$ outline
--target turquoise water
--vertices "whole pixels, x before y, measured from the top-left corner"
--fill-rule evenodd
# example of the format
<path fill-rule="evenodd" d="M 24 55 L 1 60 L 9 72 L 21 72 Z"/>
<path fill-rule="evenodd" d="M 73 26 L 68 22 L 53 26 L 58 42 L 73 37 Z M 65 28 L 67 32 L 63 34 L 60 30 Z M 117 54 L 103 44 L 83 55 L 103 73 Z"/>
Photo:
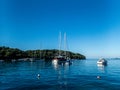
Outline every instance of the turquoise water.
<path fill-rule="evenodd" d="M 106 66 L 97 66 L 96 62 L 98 61 L 94 59 L 89 59 L 87 60 L 73 60 L 73 63 L 70 65 L 67 64 L 67 65 L 64 64 L 56 65 L 49 61 L 46 61 L 42 60 L 34 62 L 0 62 L 0 90 L 120 90 L 120 64 L 119 66 L 120 60 L 108 60 L 108 65 Z M 99 76 L 102 78 L 98 79 L 97 80 L 97 76 Z M 40 74 L 40 77 L 37 77 L 38 74 Z"/>

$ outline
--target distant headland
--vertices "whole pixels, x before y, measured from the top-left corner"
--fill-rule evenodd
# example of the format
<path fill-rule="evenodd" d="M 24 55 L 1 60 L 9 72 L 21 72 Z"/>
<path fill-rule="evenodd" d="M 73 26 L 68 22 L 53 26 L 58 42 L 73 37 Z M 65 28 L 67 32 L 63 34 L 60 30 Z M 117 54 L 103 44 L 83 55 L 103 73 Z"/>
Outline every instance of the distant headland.
<path fill-rule="evenodd" d="M 47 49 L 41 50 L 28 50 L 24 51 L 17 48 L 12 48 L 4 46 L 1 46 L 0 49 L 0 60 L 8 60 L 6 61 L 15 59 L 16 60 L 24 58 L 28 58 L 43 59 L 51 59 L 49 60 L 53 59 L 57 54 L 58 56 L 59 50 L 55 49 L 50 49 L 52 50 Z M 72 59 L 79 59 L 80 61 L 80 59 L 84 60 L 87 58 L 83 55 L 78 53 L 74 53 L 70 51 L 66 51 L 68 57 L 70 57 Z M 63 56 L 64 54 L 64 52 L 66 52 L 62 50 L 60 51 Z"/>

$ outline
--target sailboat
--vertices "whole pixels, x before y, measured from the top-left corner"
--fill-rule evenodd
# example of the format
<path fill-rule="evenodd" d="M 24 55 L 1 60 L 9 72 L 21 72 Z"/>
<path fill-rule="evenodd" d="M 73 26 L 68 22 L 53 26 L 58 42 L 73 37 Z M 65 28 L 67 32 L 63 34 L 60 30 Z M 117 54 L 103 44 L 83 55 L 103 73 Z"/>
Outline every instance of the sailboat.
<path fill-rule="evenodd" d="M 35 51 L 31 54 L 33 54 L 31 59 L 30 57 L 29 60 L 30 62 L 34 62 L 36 60 L 35 53 L 36 55 L 36 51 Z"/>
<path fill-rule="evenodd" d="M 66 55 L 62 55 L 61 52 L 61 33 L 60 31 L 60 35 L 59 40 L 60 38 L 59 45 L 59 52 L 58 56 L 55 56 L 53 60 L 53 63 L 57 63 L 55 64 L 59 63 L 63 62 L 61 63 L 66 62 L 70 62 L 70 60 L 68 60 L 68 58 L 66 54 L 67 54 L 66 51 L 66 33 L 64 33 L 64 50 L 65 48 L 64 54 Z"/>

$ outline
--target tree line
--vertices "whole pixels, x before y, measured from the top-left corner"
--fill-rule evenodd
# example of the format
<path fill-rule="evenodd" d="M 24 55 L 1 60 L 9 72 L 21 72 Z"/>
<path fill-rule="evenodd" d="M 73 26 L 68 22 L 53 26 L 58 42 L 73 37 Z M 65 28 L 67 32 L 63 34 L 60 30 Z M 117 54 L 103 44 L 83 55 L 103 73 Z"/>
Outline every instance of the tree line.
<path fill-rule="evenodd" d="M 42 50 L 28 50 L 24 51 L 17 48 L 13 48 L 2 46 L 4 47 L 0 47 L 0 60 L 10 60 L 14 59 L 18 60 L 16 59 L 28 58 L 43 59 L 52 59 L 59 54 L 59 50 L 55 49 L 49 50 L 48 49 Z M 70 51 L 66 51 L 66 52 L 62 50 L 60 52 L 61 55 L 65 55 L 70 58 L 73 59 L 85 59 L 87 58 L 83 55 L 78 53 L 74 53 Z"/>

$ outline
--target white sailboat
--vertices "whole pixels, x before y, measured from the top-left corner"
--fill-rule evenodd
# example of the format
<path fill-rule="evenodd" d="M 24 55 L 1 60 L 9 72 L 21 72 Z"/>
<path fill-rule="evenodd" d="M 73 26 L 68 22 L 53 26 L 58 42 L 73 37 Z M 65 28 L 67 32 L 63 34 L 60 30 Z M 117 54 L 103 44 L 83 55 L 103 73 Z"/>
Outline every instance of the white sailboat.
<path fill-rule="evenodd" d="M 66 33 L 64 33 L 64 47 L 65 51 L 63 56 L 61 53 L 61 31 L 60 34 L 59 41 L 60 39 L 59 44 L 59 52 L 58 56 L 55 56 L 54 60 L 53 58 L 53 63 L 57 63 L 55 64 L 59 63 L 63 62 L 61 63 L 66 62 L 70 62 L 70 60 L 68 60 L 66 49 L 67 49 L 66 45 L 67 47 L 66 42 Z"/>
<path fill-rule="evenodd" d="M 61 55 L 61 42 L 62 44 L 61 37 L 61 33 L 60 31 L 60 35 L 59 40 L 60 38 L 59 45 L 59 52 L 58 56 L 55 56 L 54 60 L 65 61 L 67 59 L 65 58 L 66 56 Z M 64 35 L 64 41 L 65 39 L 65 33 Z M 64 44 L 65 44 L 65 43 L 64 42 Z"/>

